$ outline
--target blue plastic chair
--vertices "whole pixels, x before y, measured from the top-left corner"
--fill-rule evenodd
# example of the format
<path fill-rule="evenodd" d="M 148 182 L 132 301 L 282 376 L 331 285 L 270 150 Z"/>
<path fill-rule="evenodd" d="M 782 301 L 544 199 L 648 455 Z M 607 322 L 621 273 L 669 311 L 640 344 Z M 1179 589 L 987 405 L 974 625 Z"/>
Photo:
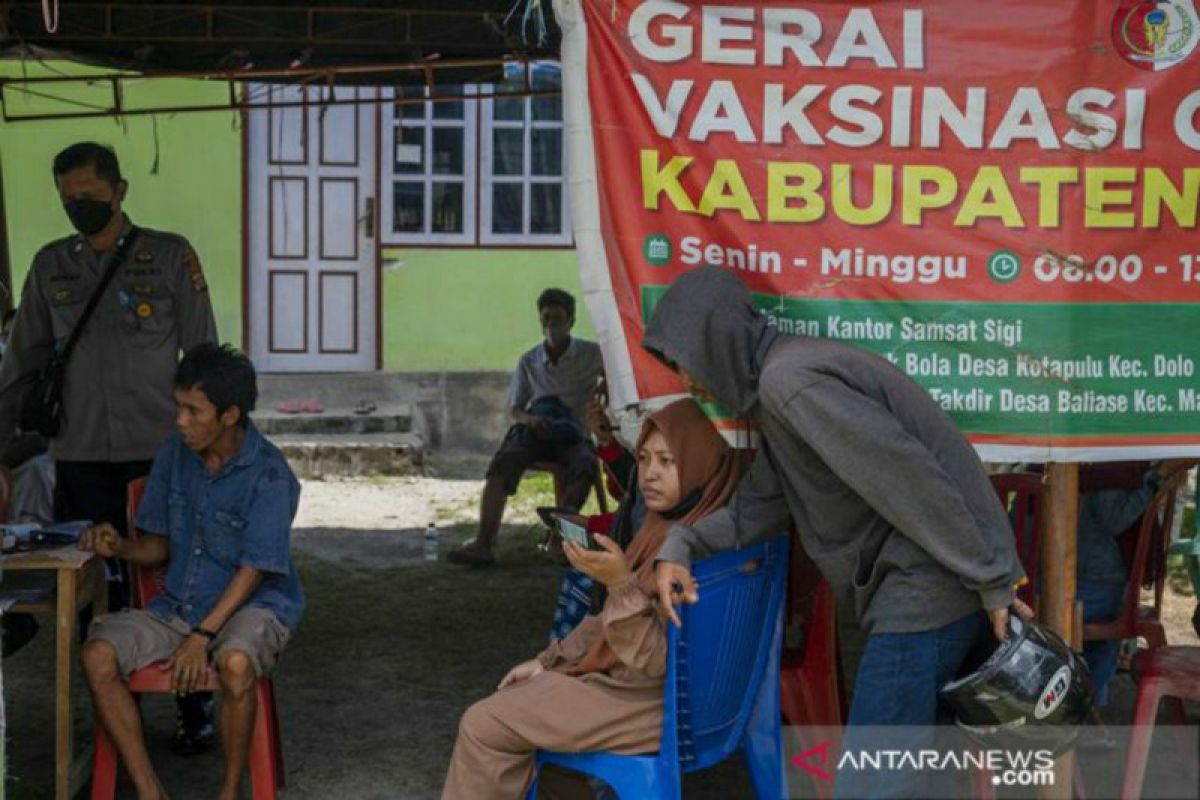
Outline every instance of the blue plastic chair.
<path fill-rule="evenodd" d="M 786 534 L 752 547 L 720 554 L 695 563 L 692 571 L 699 585 L 700 602 L 681 608 L 682 635 L 674 625 L 668 625 L 668 653 L 664 692 L 664 714 L 660 751 L 656 754 L 629 756 L 600 752 L 578 754 L 537 751 L 537 770 L 544 764 L 553 764 L 607 781 L 622 800 L 680 800 L 682 774 L 705 769 L 742 750 L 757 797 L 775 800 L 786 796 L 779 699 L 779 677 L 789 542 Z M 537 796 L 537 773 L 526 797 L 530 800 Z"/>

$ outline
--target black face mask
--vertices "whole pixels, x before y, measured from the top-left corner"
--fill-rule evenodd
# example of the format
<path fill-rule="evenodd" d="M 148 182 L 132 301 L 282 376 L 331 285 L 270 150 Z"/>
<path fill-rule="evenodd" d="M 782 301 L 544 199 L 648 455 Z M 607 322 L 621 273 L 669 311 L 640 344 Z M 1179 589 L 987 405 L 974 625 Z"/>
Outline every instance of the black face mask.
<path fill-rule="evenodd" d="M 703 497 L 703 487 L 695 489 L 683 498 L 676 506 L 669 510 L 664 512 L 659 512 L 660 517 L 670 520 L 676 520 L 684 517 L 699 504 Z"/>
<path fill-rule="evenodd" d="M 94 235 L 104 229 L 109 223 L 115 213 L 111 206 L 111 201 L 78 198 L 67 201 L 64 205 L 64 209 L 72 224 L 79 232 L 86 236 Z"/>

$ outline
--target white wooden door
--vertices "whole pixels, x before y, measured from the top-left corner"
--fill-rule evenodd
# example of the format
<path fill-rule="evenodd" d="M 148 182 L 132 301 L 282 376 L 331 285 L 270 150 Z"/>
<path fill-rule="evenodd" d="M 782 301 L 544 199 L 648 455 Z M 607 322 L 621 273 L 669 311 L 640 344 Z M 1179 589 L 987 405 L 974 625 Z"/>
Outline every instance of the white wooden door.
<path fill-rule="evenodd" d="M 248 89 L 252 103 L 304 102 L 301 107 L 255 109 L 247 113 L 247 199 L 249 352 L 259 370 L 267 372 L 374 371 L 377 364 L 377 271 L 376 146 L 378 109 L 375 104 L 322 105 L 330 90 L 324 87 L 250 85 Z M 334 88 L 338 98 L 374 96 L 375 88 Z"/>

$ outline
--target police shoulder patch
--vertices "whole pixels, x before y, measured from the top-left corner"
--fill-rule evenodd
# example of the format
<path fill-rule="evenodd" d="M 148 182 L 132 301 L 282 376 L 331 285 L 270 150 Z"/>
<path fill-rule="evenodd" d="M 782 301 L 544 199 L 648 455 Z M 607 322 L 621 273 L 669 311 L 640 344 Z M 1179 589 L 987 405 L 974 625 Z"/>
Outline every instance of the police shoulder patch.
<path fill-rule="evenodd" d="M 183 263 L 188 272 L 194 290 L 198 293 L 207 292 L 207 284 L 203 274 L 202 267 L 198 257 L 194 250 L 189 247 L 185 252 L 183 258 Z"/>

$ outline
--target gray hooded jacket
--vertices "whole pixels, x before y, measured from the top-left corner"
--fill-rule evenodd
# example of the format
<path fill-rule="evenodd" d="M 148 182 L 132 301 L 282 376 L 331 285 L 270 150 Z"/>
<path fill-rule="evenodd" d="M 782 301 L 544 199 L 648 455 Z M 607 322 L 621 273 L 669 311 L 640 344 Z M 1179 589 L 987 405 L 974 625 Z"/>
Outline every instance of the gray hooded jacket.
<path fill-rule="evenodd" d="M 940 627 L 981 608 L 998 609 L 1010 604 L 1014 584 L 1022 578 L 1009 521 L 973 448 L 952 421 L 923 389 L 889 362 L 861 349 L 825 339 L 780 336 L 755 306 L 739 280 L 717 267 L 702 267 L 680 277 L 662 299 L 648 325 L 642 346 L 659 358 L 679 365 L 736 415 L 757 420 L 764 440 L 759 454 L 727 507 L 690 527 L 674 526 L 658 558 L 688 566 L 690 560 L 781 532 L 794 520 L 804 547 L 843 602 L 871 633 L 924 631 Z"/>

